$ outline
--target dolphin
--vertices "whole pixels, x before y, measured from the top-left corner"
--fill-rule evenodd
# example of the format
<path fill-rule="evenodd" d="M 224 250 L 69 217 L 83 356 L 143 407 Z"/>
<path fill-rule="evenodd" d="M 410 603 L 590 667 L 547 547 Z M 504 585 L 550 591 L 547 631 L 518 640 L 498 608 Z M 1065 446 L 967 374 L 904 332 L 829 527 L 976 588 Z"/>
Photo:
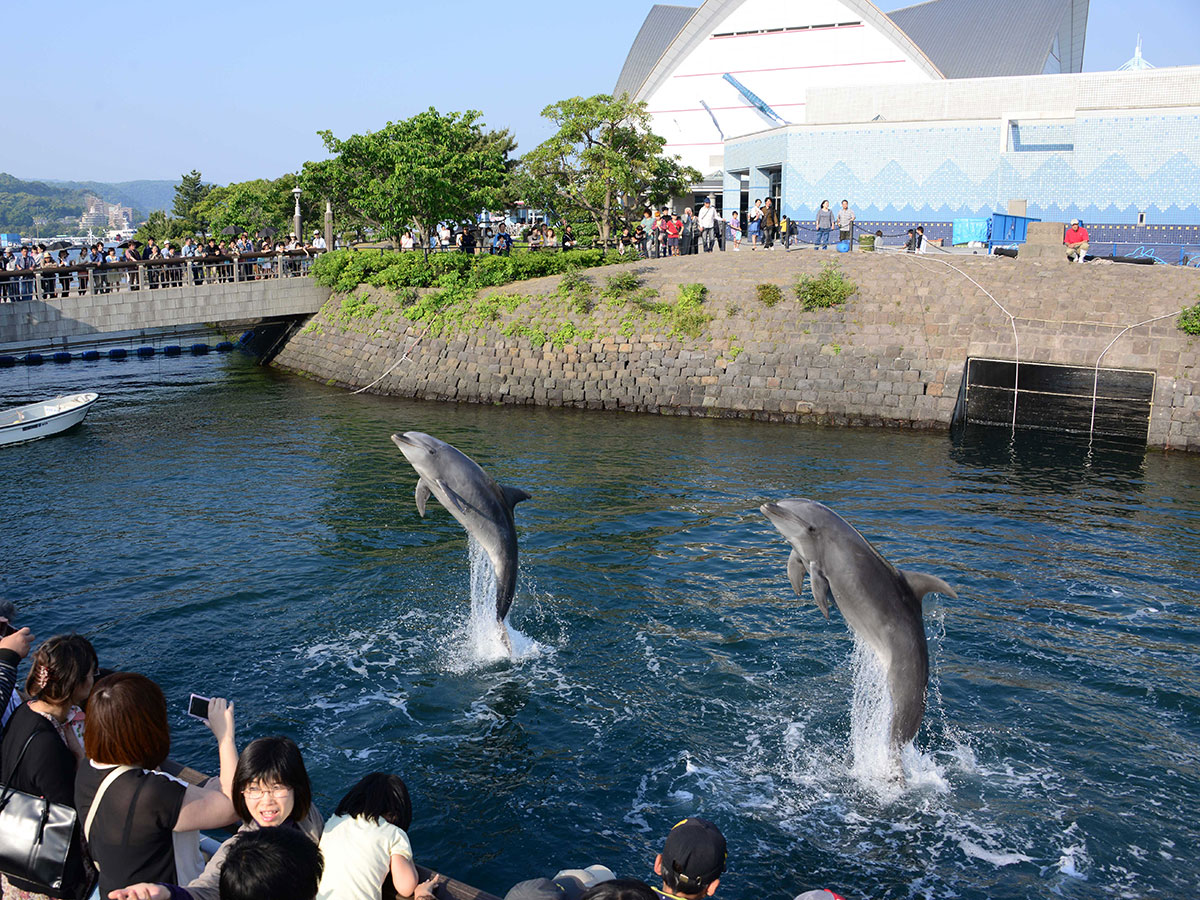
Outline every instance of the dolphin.
<path fill-rule="evenodd" d="M 503 624 L 514 597 L 518 566 L 517 540 L 514 519 L 514 506 L 531 497 L 521 489 L 500 485 L 475 462 L 452 445 L 422 432 L 410 431 L 403 434 L 394 434 L 390 437 L 419 475 L 415 495 L 417 510 L 423 518 L 428 498 L 433 495 L 484 549 L 491 562 L 496 582 L 496 619 Z"/>
<path fill-rule="evenodd" d="M 814 500 L 798 498 L 763 504 L 760 509 L 792 547 L 787 564 L 788 578 L 797 595 L 801 595 L 806 574 L 810 575 L 814 601 L 828 620 L 831 594 L 851 630 L 871 647 L 885 669 L 893 711 L 890 735 L 892 747 L 898 749 L 914 739 L 923 717 L 928 677 L 928 651 L 922 616 L 922 597 L 934 591 L 957 599 L 955 591 L 941 579 L 927 574 L 901 571 L 888 562 L 855 528 L 826 506 Z"/>

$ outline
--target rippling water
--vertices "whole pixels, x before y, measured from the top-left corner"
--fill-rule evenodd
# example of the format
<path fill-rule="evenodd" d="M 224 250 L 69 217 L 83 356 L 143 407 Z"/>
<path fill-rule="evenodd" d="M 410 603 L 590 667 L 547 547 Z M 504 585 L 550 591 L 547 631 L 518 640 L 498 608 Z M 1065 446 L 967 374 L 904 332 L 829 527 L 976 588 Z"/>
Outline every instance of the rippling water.
<path fill-rule="evenodd" d="M 718 821 L 730 841 L 730 863 L 719 896 L 787 899 L 802 889 L 827 885 L 850 897 L 1186 897 L 1200 884 L 1200 777 L 1200 459 L 1077 446 L 1043 436 L 983 432 L 958 435 L 767 426 L 742 422 L 403 402 L 348 394 L 260 369 L 237 357 L 74 364 L 0 372 L 3 406 L 88 387 L 103 394 L 84 426 L 60 437 L 0 451 L 5 565 L 0 588 L 41 636 L 76 627 L 94 640 L 104 665 L 141 670 L 162 683 L 173 706 L 174 755 L 204 769 L 217 765 L 211 736 L 182 712 L 190 690 L 234 698 L 241 738 L 284 732 L 301 742 L 325 813 L 354 779 L 376 768 L 402 773 L 414 793 L 413 844 L 419 860 L 501 895 L 515 881 L 594 862 L 643 878 L 669 826 L 693 811 Z M 756 506 L 785 496 L 812 496 L 836 508 L 898 565 L 943 576 L 961 596 L 926 600 L 931 672 L 929 707 L 900 788 L 865 775 L 852 750 L 852 697 L 864 660 L 836 611 L 828 622 L 786 583 L 787 548 Z M 412 500 L 416 477 L 388 436 L 412 428 L 447 439 L 535 499 L 517 507 L 522 567 L 512 617 L 521 659 L 489 662 L 470 628 L 471 562 L 464 532 L 434 501 L 422 520 Z"/>

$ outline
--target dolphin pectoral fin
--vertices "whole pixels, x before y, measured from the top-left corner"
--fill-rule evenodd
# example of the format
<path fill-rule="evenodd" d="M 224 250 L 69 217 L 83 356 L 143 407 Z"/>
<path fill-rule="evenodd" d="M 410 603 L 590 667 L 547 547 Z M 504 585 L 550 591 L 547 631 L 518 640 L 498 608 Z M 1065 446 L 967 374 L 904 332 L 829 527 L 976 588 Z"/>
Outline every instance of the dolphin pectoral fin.
<path fill-rule="evenodd" d="M 814 567 L 811 571 L 810 576 L 810 580 L 812 587 L 814 600 L 826 618 L 829 619 L 829 606 L 830 588 L 829 583 L 822 571 Z"/>
<path fill-rule="evenodd" d="M 792 586 L 797 595 L 801 595 L 803 591 L 804 578 L 807 574 L 807 570 L 801 557 L 796 549 L 792 549 L 787 562 L 787 575 Z"/>
<path fill-rule="evenodd" d="M 510 509 L 514 508 L 516 504 L 525 500 L 531 499 L 531 495 L 522 489 L 509 486 L 501 486 L 501 490 L 505 500 Z"/>
<path fill-rule="evenodd" d="M 469 512 L 470 508 L 466 502 L 451 488 L 443 480 L 439 479 L 437 484 L 444 496 L 461 512 L 465 513 Z"/>
<path fill-rule="evenodd" d="M 787 574 L 791 585 L 798 596 L 803 596 L 804 580 L 808 573 L 801 556 L 794 548 L 790 554 L 787 563 Z M 828 614 L 826 610 L 826 618 Z"/>
<path fill-rule="evenodd" d="M 430 486 L 423 478 L 419 478 L 418 482 L 416 486 L 415 497 L 416 504 L 419 514 L 423 517 L 425 516 L 426 506 L 428 500 L 432 493 Z"/>
<path fill-rule="evenodd" d="M 957 600 L 958 596 L 954 589 L 941 579 L 925 573 L 902 571 L 899 572 L 919 601 L 927 594 L 936 592 Z"/>

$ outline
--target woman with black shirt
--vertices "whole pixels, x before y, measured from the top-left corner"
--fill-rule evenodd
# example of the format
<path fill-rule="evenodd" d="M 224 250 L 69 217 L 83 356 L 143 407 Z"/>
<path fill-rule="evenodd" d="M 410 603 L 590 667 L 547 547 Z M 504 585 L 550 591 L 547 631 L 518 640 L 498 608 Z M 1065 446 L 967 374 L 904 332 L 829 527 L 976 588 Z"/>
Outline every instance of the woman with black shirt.
<path fill-rule="evenodd" d="M 219 697 L 209 702 L 207 723 L 217 740 L 220 763 L 220 786 L 197 787 L 155 770 L 167 757 L 170 741 L 165 698 L 156 683 L 138 673 L 113 673 L 98 681 L 89 700 L 85 738 L 86 760 L 79 766 L 75 781 L 76 808 L 87 829 L 89 813 L 93 817 L 87 835 L 89 849 L 100 870 L 100 897 L 122 886 L 142 882 L 179 884 L 191 880 L 201 869 L 185 873 L 186 855 L 176 855 L 176 834 L 226 826 L 237 819 L 231 797 L 237 759 L 232 706 Z M 180 853 L 187 850 L 181 838 Z"/>
<path fill-rule="evenodd" d="M 76 765 L 83 757 L 83 750 L 70 718 L 72 709 L 85 703 L 92 688 L 97 668 L 97 656 L 90 642 L 77 634 L 55 636 L 44 643 L 35 653 L 25 687 L 31 699 L 13 712 L 0 745 L 0 780 L 11 787 L 68 806 L 73 806 Z M 54 896 L 73 897 L 88 885 L 89 875 L 77 833 L 68 862 L 62 892 Z M 38 891 L 41 886 L 5 875 L 3 889 L 4 900 L 24 900 L 49 896 Z"/>

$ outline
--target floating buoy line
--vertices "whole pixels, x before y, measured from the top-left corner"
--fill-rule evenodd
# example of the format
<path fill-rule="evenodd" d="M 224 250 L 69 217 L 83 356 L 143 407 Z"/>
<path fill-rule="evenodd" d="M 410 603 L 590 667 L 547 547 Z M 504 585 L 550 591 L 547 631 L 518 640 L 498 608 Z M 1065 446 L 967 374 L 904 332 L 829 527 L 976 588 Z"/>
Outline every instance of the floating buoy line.
<path fill-rule="evenodd" d="M 103 360 L 124 361 L 132 356 L 138 359 L 150 359 L 160 355 L 170 358 L 177 358 L 185 355 L 204 356 L 211 352 L 226 353 L 238 348 L 246 349 L 255 332 L 249 331 L 243 334 L 237 344 L 224 340 L 211 344 L 205 341 L 197 341 L 189 344 L 181 343 L 169 343 L 160 347 L 144 344 L 132 349 L 125 347 L 110 347 L 106 349 L 93 347 L 78 351 L 64 350 L 40 352 L 31 350 L 23 353 L 0 353 L 0 368 L 11 368 L 20 365 L 37 367 L 46 364 L 67 364 L 75 361 L 94 362 Z"/>

